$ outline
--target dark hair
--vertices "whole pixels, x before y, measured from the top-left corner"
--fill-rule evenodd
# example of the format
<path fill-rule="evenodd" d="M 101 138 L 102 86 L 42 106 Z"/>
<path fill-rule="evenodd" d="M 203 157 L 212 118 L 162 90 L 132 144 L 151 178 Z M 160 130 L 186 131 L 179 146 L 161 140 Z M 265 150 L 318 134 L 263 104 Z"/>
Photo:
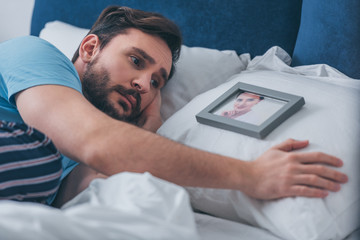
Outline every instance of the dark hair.
<path fill-rule="evenodd" d="M 236 98 L 238 98 L 241 94 L 246 93 L 248 93 L 259 96 L 259 99 L 260 101 L 264 99 L 264 96 L 254 93 L 243 91 L 241 91 L 237 93 Z"/>
<path fill-rule="evenodd" d="M 172 65 L 169 78 L 174 74 L 175 68 L 175 64 L 179 57 L 182 41 L 181 33 L 177 25 L 170 20 L 157 13 L 147 12 L 126 7 L 114 6 L 110 6 L 104 9 L 92 27 L 87 35 L 94 34 L 98 36 L 100 41 L 100 50 L 104 48 L 112 39 L 119 34 L 126 33 L 126 30 L 130 28 L 134 28 L 151 35 L 157 36 L 164 40 L 170 49 L 172 56 Z M 79 56 L 79 47 L 73 56 L 72 61 L 74 64 Z"/>

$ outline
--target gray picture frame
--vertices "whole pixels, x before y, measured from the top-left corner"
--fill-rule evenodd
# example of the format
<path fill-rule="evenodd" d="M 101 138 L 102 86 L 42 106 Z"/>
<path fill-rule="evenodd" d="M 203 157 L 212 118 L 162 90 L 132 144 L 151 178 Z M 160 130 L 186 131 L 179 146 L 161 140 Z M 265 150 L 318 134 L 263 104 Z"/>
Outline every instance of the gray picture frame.
<path fill-rule="evenodd" d="M 200 123 L 223 129 L 233 131 L 242 134 L 261 139 L 265 138 L 267 135 L 284 121 L 299 110 L 305 103 L 305 101 L 303 97 L 261 87 L 239 82 L 236 84 L 208 106 L 196 115 L 196 120 Z M 284 105 L 259 125 L 249 123 L 214 114 L 214 110 L 217 109 L 230 99 L 242 92 L 247 92 L 277 100 L 283 101 Z"/>

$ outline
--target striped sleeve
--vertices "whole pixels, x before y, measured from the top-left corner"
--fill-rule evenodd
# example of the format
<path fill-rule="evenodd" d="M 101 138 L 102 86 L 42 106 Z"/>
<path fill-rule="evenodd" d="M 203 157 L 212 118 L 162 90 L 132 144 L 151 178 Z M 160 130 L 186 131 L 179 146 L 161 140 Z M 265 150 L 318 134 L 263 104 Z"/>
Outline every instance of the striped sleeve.
<path fill-rule="evenodd" d="M 60 177 L 62 173 L 61 155 L 52 142 L 47 136 L 35 129 L 23 123 L 19 123 L 0 121 L 0 199 L 40 202 L 45 202 L 47 198 L 53 194 L 58 190 L 60 182 Z"/>

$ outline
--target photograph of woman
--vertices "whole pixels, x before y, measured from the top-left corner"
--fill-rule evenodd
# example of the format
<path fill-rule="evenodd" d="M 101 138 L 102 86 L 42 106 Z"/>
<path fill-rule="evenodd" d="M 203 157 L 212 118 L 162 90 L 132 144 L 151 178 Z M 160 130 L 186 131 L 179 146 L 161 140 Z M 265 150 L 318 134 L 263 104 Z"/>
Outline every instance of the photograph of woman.
<path fill-rule="evenodd" d="M 287 103 L 283 101 L 263 96 L 249 92 L 241 91 L 236 94 L 235 99 L 231 98 L 216 111 L 215 110 L 214 114 L 219 115 L 236 120 L 256 125 L 261 125 L 265 121 L 277 111 Z"/>

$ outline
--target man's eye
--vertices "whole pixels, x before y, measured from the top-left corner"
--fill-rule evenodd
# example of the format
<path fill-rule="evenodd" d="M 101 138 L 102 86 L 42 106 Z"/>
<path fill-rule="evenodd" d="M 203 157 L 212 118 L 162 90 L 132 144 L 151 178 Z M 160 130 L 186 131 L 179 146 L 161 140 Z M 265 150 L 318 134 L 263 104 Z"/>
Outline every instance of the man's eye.
<path fill-rule="evenodd" d="M 137 57 L 131 56 L 131 59 L 134 64 L 138 66 L 140 65 L 140 61 Z"/>
<path fill-rule="evenodd" d="M 154 88 L 158 88 L 159 86 L 159 82 L 155 80 L 153 80 L 152 78 L 151 83 L 154 87 Z"/>

